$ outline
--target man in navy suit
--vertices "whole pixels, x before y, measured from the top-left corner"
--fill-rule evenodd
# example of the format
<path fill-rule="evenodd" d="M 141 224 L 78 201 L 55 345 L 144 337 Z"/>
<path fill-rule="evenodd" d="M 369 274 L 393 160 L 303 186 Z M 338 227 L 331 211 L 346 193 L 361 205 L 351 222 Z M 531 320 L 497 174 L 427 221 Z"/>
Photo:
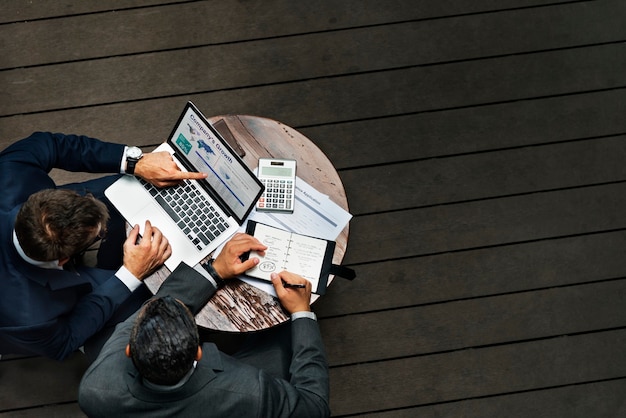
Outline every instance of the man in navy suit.
<path fill-rule="evenodd" d="M 35 354 L 61 360 L 83 345 L 88 355 L 95 356 L 114 326 L 136 310 L 151 294 L 141 281 L 164 262 L 171 254 L 169 243 L 157 228 L 146 222 L 144 236 L 139 240 L 139 229 L 136 225 L 126 238 L 125 222 L 104 196 L 104 190 L 121 175 L 134 174 L 160 187 L 175 184 L 185 178 L 205 178 L 206 174 L 181 172 L 167 152 L 142 155 L 138 148 L 105 142 L 84 136 L 38 132 L 13 144 L 0 153 L 0 258 L 0 354 Z M 77 172 L 117 174 L 86 182 L 57 186 L 48 174 L 54 168 Z M 98 267 L 87 267 L 76 261 L 81 253 L 100 237 L 104 237 L 98 255 Z"/>

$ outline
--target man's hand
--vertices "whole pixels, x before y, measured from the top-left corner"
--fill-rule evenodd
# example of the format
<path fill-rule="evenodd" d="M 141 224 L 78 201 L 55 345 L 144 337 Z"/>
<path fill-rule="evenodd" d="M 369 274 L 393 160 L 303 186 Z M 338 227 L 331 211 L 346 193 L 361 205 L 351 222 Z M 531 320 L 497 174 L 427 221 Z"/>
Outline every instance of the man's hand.
<path fill-rule="evenodd" d="M 176 185 L 185 179 L 202 179 L 207 177 L 207 173 L 189 172 L 183 172 L 174 161 L 170 153 L 166 151 L 160 152 L 146 153 L 137 163 L 135 169 L 135 175 L 140 177 L 158 187 L 163 187 Z"/>
<path fill-rule="evenodd" d="M 283 307 L 291 314 L 302 311 L 310 311 L 310 302 L 312 287 L 309 281 L 298 275 L 285 271 L 278 273 L 272 273 L 271 278 L 278 297 Z M 283 286 L 283 281 L 290 284 L 300 284 L 305 285 L 305 288 L 287 288 Z"/>
<path fill-rule="evenodd" d="M 249 259 L 244 262 L 241 261 L 240 256 L 245 253 L 252 250 L 262 253 L 268 248 L 255 238 L 247 234 L 241 233 L 237 233 L 227 242 L 222 250 L 213 263 L 213 267 L 220 277 L 225 280 L 233 278 L 252 268 L 259 263 L 259 259 L 255 257 Z"/>
<path fill-rule="evenodd" d="M 123 261 L 124 266 L 136 277 L 140 280 L 142 280 L 159 267 L 172 255 L 171 247 L 168 241 L 162 234 L 158 228 L 152 226 L 150 222 L 146 220 L 143 237 L 138 242 L 139 234 L 139 226 L 135 225 L 129 234 L 123 245 L 124 256 Z"/>

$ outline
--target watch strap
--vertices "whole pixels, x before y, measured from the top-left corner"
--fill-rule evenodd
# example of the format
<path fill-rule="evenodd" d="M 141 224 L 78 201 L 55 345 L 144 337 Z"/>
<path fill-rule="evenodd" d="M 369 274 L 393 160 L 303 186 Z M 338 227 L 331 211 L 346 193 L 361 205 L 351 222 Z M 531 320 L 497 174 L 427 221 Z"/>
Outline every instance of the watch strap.
<path fill-rule="evenodd" d="M 205 263 L 201 263 L 201 265 L 207 272 L 216 283 L 217 284 L 217 288 L 220 288 L 224 286 L 225 282 L 225 280 L 217 273 L 212 264 L 213 264 L 214 259 L 210 259 Z"/>
<path fill-rule="evenodd" d="M 125 170 L 126 174 L 129 174 L 133 175 L 135 171 L 135 167 L 137 163 L 140 160 L 133 158 L 127 157 L 126 162 L 126 168 Z"/>

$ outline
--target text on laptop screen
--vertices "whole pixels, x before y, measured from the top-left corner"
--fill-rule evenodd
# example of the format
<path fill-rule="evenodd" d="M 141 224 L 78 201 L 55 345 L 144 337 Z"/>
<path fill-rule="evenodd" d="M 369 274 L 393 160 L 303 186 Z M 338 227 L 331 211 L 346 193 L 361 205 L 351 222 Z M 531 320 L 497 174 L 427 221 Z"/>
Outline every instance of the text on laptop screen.
<path fill-rule="evenodd" d="M 180 123 L 170 139 L 170 143 L 177 152 L 181 152 L 198 171 L 208 173 L 207 181 L 233 211 L 237 218 L 243 218 L 247 211 L 255 202 L 261 189 L 252 177 L 250 172 L 245 169 L 227 147 L 218 139 L 213 131 L 207 126 L 202 117 L 197 114 L 192 107 L 188 107 Z"/>

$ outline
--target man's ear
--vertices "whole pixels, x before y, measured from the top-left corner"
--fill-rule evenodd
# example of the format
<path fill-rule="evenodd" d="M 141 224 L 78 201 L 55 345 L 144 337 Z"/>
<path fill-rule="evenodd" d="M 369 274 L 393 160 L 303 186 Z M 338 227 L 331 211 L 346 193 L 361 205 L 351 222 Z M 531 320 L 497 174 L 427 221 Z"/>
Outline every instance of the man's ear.
<path fill-rule="evenodd" d="M 130 358 L 131 357 L 131 353 L 130 346 L 131 345 L 127 344 L 125 350 L 125 352 L 126 356 Z"/>
<path fill-rule="evenodd" d="M 58 262 L 59 267 L 61 267 L 65 264 L 70 260 L 70 257 L 63 257 L 65 258 L 60 258 Z"/>
<path fill-rule="evenodd" d="M 195 360 L 199 362 L 202 357 L 202 350 L 201 346 L 198 346 L 198 348 Z"/>

